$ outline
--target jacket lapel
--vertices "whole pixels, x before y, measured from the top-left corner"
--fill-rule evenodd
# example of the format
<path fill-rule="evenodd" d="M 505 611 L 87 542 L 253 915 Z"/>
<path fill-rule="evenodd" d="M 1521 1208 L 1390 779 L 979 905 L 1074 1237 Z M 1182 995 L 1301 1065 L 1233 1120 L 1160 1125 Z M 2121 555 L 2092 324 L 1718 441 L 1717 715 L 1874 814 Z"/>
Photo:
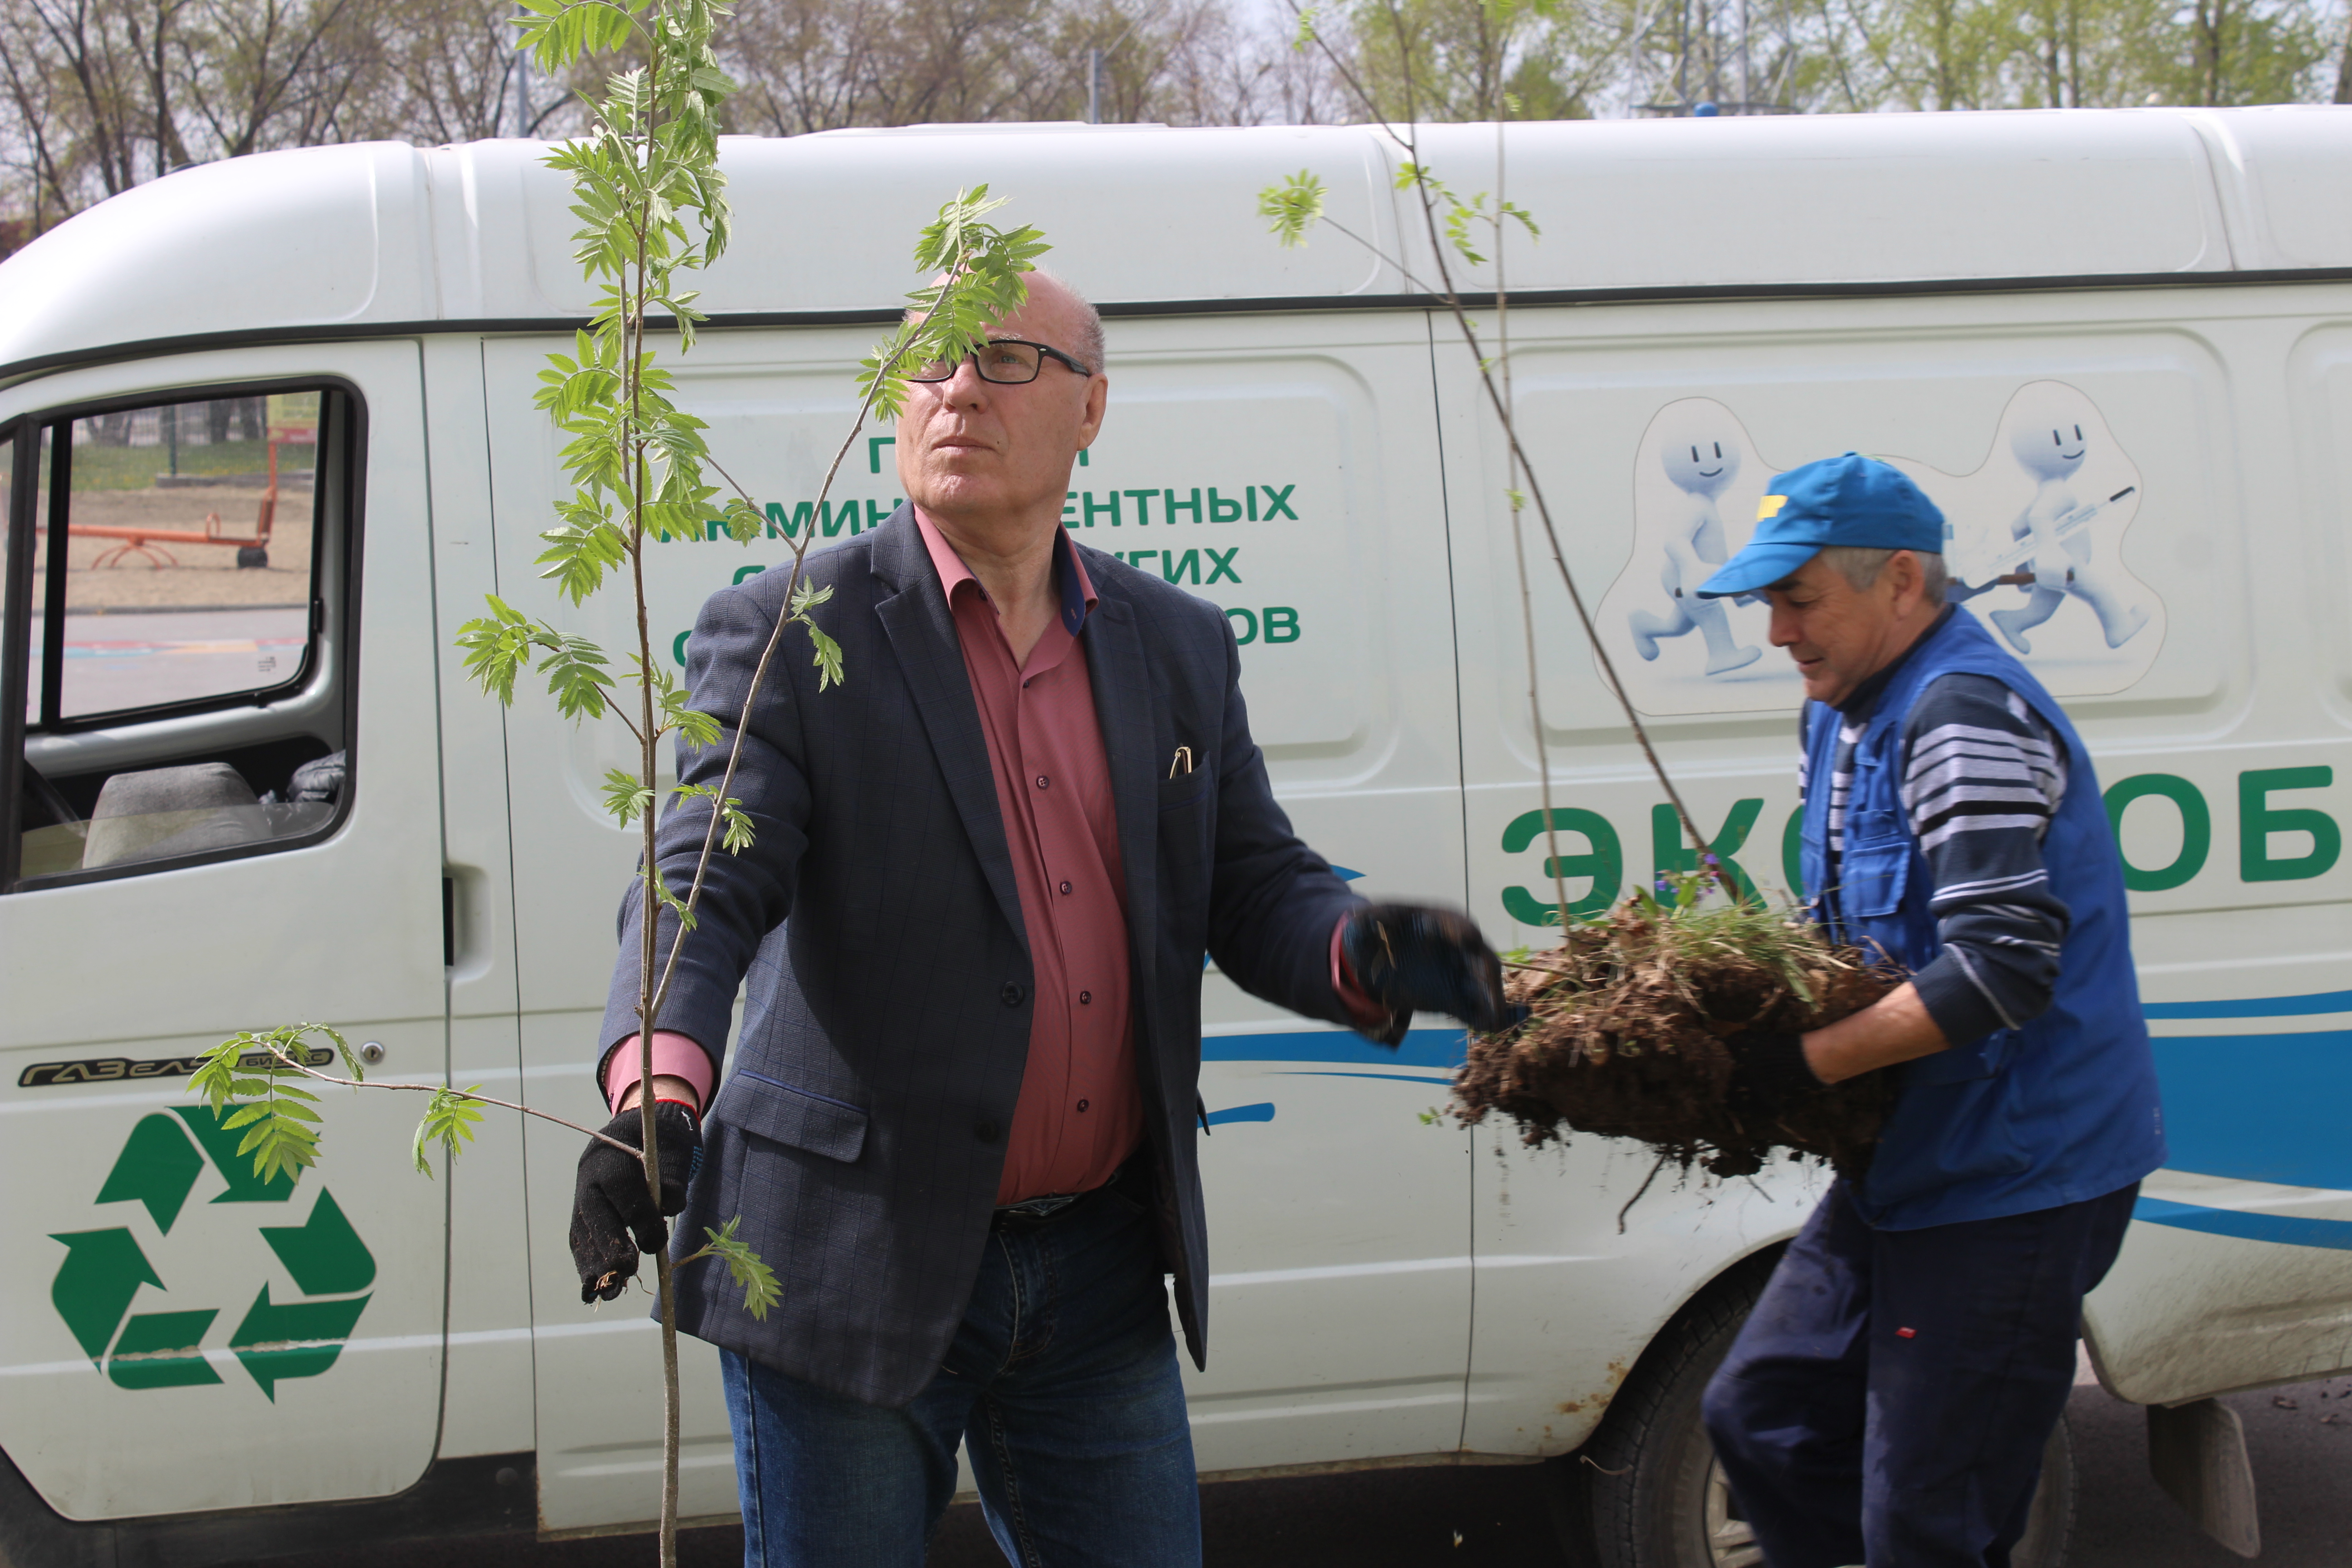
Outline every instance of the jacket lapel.
<path fill-rule="evenodd" d="M 1097 577 L 1097 598 L 1085 637 L 1095 705 L 1110 776 L 1127 893 L 1127 912 L 1135 994 L 1148 999 L 1153 993 L 1157 928 L 1157 847 L 1158 801 L 1153 702 L 1149 670 L 1132 607 Z"/>
<path fill-rule="evenodd" d="M 1028 948 L 1016 883 L 987 746 L 954 624 L 943 589 L 907 506 L 902 505 L 876 535 L 871 559 L 881 589 L 875 606 L 929 737 L 951 798 L 964 824 L 986 879 L 1014 933 Z"/>

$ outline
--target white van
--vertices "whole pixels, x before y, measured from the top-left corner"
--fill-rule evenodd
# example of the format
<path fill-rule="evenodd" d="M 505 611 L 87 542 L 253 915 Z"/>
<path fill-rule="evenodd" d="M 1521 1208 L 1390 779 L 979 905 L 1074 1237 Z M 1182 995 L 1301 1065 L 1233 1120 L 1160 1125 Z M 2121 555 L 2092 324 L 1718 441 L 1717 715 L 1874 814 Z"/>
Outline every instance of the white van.
<path fill-rule="evenodd" d="M 464 679 L 452 635 L 488 593 L 618 647 L 620 600 L 571 609 L 534 573 L 559 475 L 534 376 L 593 304 L 570 259 L 568 194 L 530 142 L 424 150 L 378 143 L 275 153 L 184 171 L 101 205 L 0 265 L 0 431 L 10 457 L 0 694 L 0 1563 L 207 1563 L 354 1538 L 534 1527 L 552 1536 L 647 1527 L 659 1468 L 657 1354 L 641 1300 L 583 1308 L 563 1237 L 578 1137 L 503 1115 L 436 1181 L 407 1168 L 416 1096 L 330 1093 L 325 1159 L 296 1189 L 256 1182 L 185 1094 L 189 1055 L 236 1030 L 309 1018 L 339 1026 L 387 1079 L 472 1085 L 593 1122 L 590 1064 L 633 847 L 598 800 L 625 736 L 562 721 L 535 689 L 506 711 Z M 2352 1367 L 2352 867 L 2340 857 L 2352 769 L 2352 110 L 2288 109 L 1529 124 L 1508 128 L 1510 192 L 1545 227 L 1508 254 L 1518 415 L 1601 629 L 1715 848 L 1769 891 L 1793 859 L 1796 683 L 1750 605 L 1694 619 L 1672 590 L 1675 542 L 1718 523 L 1737 548 L 1771 472 L 1850 447 L 1903 461 L 1947 510 L 1964 580 L 2011 578 L 2021 519 L 2063 518 L 2066 580 L 1996 585 L 1979 605 L 2063 700 L 2096 755 L 2127 861 L 2174 1150 L 2086 1322 L 2097 1374 L 2190 1455 L 2232 1456 L 2214 1394 Z M 1299 831 L 1371 893 L 1465 901 L 1501 946 L 1542 942 L 1554 909 L 1501 446 L 1454 323 L 1422 290 L 1430 242 L 1391 179 L 1402 152 L 1371 130 L 1009 126 L 729 140 L 735 243 L 706 281 L 712 326 L 677 374 L 721 462 L 762 500 L 770 538 L 666 544 L 648 576 L 663 646 L 674 656 L 711 589 L 878 523 L 898 503 L 887 430 L 864 436 L 825 506 L 814 488 L 853 406 L 849 368 L 896 311 L 917 227 L 960 187 L 986 180 L 1110 318 L 1111 417 L 1071 483 L 1069 528 L 1224 607 L 1242 646 L 1255 731 Z M 1697 1384 L 1823 1178 L 1794 1164 L 1725 1185 L 1664 1173 L 1638 1150 L 1592 1139 L 1528 1151 L 1511 1128 L 1435 1120 L 1462 1038 L 1432 1026 L 1392 1053 L 1258 1004 L 1212 973 L 1203 1044 L 1214 1354 L 1190 1389 L 1203 1472 L 1557 1459 L 1563 1520 L 1617 1565 L 1750 1563 L 1695 1420 Z M 1548 568 L 1532 584 L 1560 865 L 1570 904 L 1596 910 L 1684 853 Z M 733 1513 L 733 1459 L 712 1356 L 687 1355 L 685 1514 Z M 1283 252 L 1254 216 L 1256 191 L 1305 165 L 1371 252 L 1328 228 Z M 1421 155 L 1461 190 L 1495 185 L 1496 130 L 1431 129 Z M 2060 1442 L 2032 1562 L 2063 1556 L 2068 1478 Z M 2219 1530 L 2250 1527 L 2239 1494 L 2191 1500 Z"/>

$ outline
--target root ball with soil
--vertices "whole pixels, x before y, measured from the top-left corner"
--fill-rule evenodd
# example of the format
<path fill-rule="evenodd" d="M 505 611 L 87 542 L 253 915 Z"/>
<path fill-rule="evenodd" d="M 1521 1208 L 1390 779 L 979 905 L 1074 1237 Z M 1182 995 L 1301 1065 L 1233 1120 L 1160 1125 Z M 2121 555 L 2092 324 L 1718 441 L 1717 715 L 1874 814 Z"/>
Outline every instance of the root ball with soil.
<path fill-rule="evenodd" d="M 1686 1168 L 1695 1162 L 1722 1178 L 1754 1173 L 1780 1147 L 1827 1161 L 1844 1175 L 1865 1169 L 1892 1096 L 1884 1074 L 1874 1073 L 1801 1095 L 1776 1112 L 1762 1112 L 1733 1091 L 1735 1058 L 1725 1039 L 1745 1028 L 1796 1033 L 1822 1027 L 1867 1007 L 1903 982 L 1899 970 L 1830 941 L 1819 926 L 1795 910 L 1769 909 L 1754 900 L 1708 901 L 1695 877 L 1658 899 L 1639 893 L 1601 918 L 1570 928 L 1559 946 L 1518 960 L 1506 983 L 1509 999 L 1531 1009 L 1527 1022 L 1506 1033 L 1474 1037 L 1454 1089 L 1455 1117 L 1469 1125 L 1497 1110 L 1515 1119 L 1530 1146 L 1579 1131 L 1638 1140 Z"/>

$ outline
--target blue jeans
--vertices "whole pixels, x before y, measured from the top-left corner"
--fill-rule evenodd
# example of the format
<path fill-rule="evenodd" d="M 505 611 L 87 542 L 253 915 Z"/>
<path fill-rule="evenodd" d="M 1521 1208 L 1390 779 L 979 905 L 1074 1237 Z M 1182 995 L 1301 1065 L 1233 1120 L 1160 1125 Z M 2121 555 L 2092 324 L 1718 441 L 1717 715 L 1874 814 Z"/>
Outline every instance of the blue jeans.
<path fill-rule="evenodd" d="M 1734 1495 L 1772 1568 L 2007 1568 L 2030 1511 L 2043 1449 L 2073 1390 L 2082 1300 L 2112 1266 L 2132 1213 L 2137 1184 L 2098 1198 L 2011 1216 L 1902 1231 L 1874 1230 L 1859 1217 L 1841 1183 L 1832 1188 L 1784 1256 L 1703 1397 L 1703 1415 Z"/>
<path fill-rule="evenodd" d="M 927 1546 L 954 1492 L 957 1441 L 964 1439 L 992 1535 L 1015 1568 L 1198 1568 L 1201 1558 L 1197 1486 L 1188 1419 L 1153 1229 L 1139 1203 L 1116 1188 L 1099 1190 L 1031 1228 L 999 1227 L 990 1236 L 970 1304 L 938 1373 L 904 1410 L 868 1405 L 722 1351 L 723 1383 L 735 1441 L 748 1568 L 922 1568 Z"/>

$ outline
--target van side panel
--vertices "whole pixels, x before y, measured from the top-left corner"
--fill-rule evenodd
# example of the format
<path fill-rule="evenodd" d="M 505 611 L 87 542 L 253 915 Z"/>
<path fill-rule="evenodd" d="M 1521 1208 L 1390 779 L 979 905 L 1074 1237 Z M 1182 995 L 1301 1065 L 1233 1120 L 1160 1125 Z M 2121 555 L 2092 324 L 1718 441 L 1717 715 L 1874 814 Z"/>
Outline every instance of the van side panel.
<path fill-rule="evenodd" d="M 1716 850 L 1768 893 L 1793 879 L 1796 683 L 1757 605 L 1730 605 L 1713 626 L 1677 596 L 1680 549 L 1719 559 L 1747 539 L 1772 473 L 1845 449 L 1887 458 L 1916 478 L 1948 514 L 1948 560 L 1970 586 L 2038 568 L 2038 584 L 2000 583 L 1972 602 L 2058 692 L 2090 743 L 2131 866 L 2137 947 L 2173 1132 L 2174 1165 L 2151 1179 L 2116 1281 L 2093 1299 L 2089 1325 L 2112 1382 L 2130 1396 L 2313 1375 L 2342 1363 L 2341 1316 L 2352 1304 L 2352 1195 L 2296 1107 L 2326 1105 L 2343 1055 L 2323 1022 L 2202 1023 L 2336 986 L 2348 874 L 2336 855 L 2345 728 L 2312 631 L 2333 615 L 2254 614 L 2255 595 L 2300 594 L 2297 457 L 2282 376 L 2301 328 L 2278 318 L 2347 305 L 2340 289 L 2014 294 L 1834 302 L 1753 302 L 1513 313 L 1519 420 L 1601 637 Z M 1635 1348 L 1699 1279 L 1802 1220 L 1821 1179 L 1781 1167 L 1761 1185 L 1658 1180 L 1616 1233 L 1616 1211 L 1649 1172 L 1648 1159 L 1576 1139 L 1567 1152 L 1511 1154 L 1479 1206 L 1481 1279 L 1470 1442 L 1501 1449 L 1567 1447 Z M 1558 900 L 1538 796 L 1499 435 L 1462 366 L 1447 383 L 1451 432 L 1473 425 L 1485 468 L 1473 497 L 1454 472 L 1457 558 L 1483 551 L 1485 569 L 1463 572 L 1459 623 L 1486 633 L 1480 679 L 1466 640 L 1464 706 L 1474 913 L 1533 942 Z M 1681 835 L 1640 763 L 1537 535 L 1529 550 L 1560 868 L 1570 904 L 1596 909 L 1682 859 Z M 2137 1369 L 2193 1342 L 2209 1371 L 2182 1377 Z M 2234 1324 L 2220 1302 L 2264 1302 Z M 1593 1304 L 1545 1318 L 1543 1301 Z"/>

